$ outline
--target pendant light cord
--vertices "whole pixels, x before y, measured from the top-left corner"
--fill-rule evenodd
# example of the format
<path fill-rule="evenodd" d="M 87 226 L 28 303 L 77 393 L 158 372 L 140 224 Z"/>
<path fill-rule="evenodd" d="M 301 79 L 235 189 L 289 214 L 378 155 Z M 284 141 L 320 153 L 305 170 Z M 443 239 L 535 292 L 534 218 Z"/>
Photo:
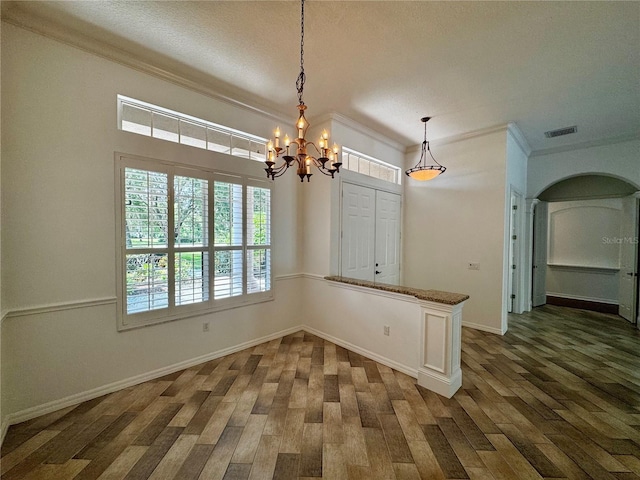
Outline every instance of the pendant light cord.
<path fill-rule="evenodd" d="M 298 77 L 296 81 L 296 88 L 298 93 L 299 105 L 305 105 L 302 99 L 305 80 L 306 78 L 304 70 L 304 0 L 301 0 L 301 30 L 300 53 L 300 72 Z"/>
<path fill-rule="evenodd" d="M 437 165 L 442 166 L 434 157 L 430 149 L 430 143 L 427 139 L 426 133 L 427 127 L 427 121 L 431 118 L 425 117 L 426 121 L 423 117 L 422 121 L 424 122 L 424 139 L 422 145 L 421 157 L 419 163 L 422 164 L 423 159 L 425 162 L 426 167 L 426 154 L 427 150 L 432 159 Z"/>

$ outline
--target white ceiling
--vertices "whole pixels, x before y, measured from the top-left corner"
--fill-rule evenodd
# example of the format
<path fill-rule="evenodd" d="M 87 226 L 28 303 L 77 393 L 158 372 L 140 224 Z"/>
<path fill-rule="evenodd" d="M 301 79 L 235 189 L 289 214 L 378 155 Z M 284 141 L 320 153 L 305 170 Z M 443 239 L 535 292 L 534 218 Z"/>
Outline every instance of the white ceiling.
<path fill-rule="evenodd" d="M 428 131 L 430 140 L 467 133 L 515 121 L 534 151 L 635 136 L 640 133 L 640 2 L 533 2 L 331 1 L 307 0 L 305 7 L 305 69 L 307 77 L 304 94 L 309 118 L 337 112 L 408 146 L 422 142 L 422 116 L 432 116 Z M 2 17 L 10 22 L 26 24 L 37 30 L 51 24 L 122 50 L 165 70 L 214 86 L 221 93 L 293 118 L 297 101 L 295 83 L 299 68 L 300 4 L 295 1 L 144 1 L 2 2 Z M 549 140 L 543 136 L 545 131 L 577 124 L 578 133 Z"/>

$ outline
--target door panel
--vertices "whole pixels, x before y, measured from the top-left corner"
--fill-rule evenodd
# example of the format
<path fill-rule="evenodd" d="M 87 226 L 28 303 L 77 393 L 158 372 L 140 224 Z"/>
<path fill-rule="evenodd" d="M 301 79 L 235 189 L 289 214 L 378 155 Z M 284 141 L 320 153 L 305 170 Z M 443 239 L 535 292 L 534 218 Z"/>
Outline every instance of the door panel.
<path fill-rule="evenodd" d="M 638 236 L 638 216 L 637 200 L 634 195 L 623 198 L 620 252 L 619 291 L 619 315 L 632 323 L 636 322 L 636 290 L 638 278 L 637 273 L 637 261 L 636 257 L 638 248 L 637 242 Z"/>
<path fill-rule="evenodd" d="M 373 281 L 374 275 L 374 244 L 375 222 L 375 190 L 347 183 L 343 183 L 343 192 L 342 238 L 341 245 L 342 260 L 341 275 L 350 278 Z"/>
<path fill-rule="evenodd" d="M 375 281 L 381 283 L 393 284 L 398 285 L 400 278 L 400 225 L 401 199 L 400 195 L 390 193 L 382 191 L 376 191 L 376 198 L 375 252 Z"/>

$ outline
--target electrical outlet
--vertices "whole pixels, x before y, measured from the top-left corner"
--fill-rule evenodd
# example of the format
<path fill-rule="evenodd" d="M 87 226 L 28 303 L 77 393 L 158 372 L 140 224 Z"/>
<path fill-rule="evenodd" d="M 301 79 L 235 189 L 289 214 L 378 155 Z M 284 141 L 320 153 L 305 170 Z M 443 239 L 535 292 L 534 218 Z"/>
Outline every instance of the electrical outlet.
<path fill-rule="evenodd" d="M 389 336 L 390 334 L 390 327 L 389 325 L 385 325 L 383 331 L 385 336 Z"/>
<path fill-rule="evenodd" d="M 202 328 L 203 332 L 208 332 L 209 330 L 209 326 L 210 328 L 209 322 L 204 322 Z"/>
<path fill-rule="evenodd" d="M 468 269 L 471 270 L 480 270 L 480 264 L 475 262 L 469 262 L 468 265 Z"/>

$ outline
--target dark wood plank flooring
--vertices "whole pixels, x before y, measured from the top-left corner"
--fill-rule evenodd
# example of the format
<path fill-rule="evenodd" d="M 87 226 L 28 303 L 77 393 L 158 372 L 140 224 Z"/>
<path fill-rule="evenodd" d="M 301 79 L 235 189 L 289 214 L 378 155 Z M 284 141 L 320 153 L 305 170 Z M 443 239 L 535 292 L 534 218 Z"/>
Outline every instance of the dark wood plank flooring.
<path fill-rule="evenodd" d="M 11 427 L 2 446 L 0 465 L 3 480 L 230 479 L 496 479 L 640 479 L 640 332 L 617 316 L 546 305 L 524 315 L 510 315 L 509 332 L 503 337 L 463 328 L 463 388 L 450 400 L 416 386 L 412 378 L 310 334 L 300 332 Z"/>

